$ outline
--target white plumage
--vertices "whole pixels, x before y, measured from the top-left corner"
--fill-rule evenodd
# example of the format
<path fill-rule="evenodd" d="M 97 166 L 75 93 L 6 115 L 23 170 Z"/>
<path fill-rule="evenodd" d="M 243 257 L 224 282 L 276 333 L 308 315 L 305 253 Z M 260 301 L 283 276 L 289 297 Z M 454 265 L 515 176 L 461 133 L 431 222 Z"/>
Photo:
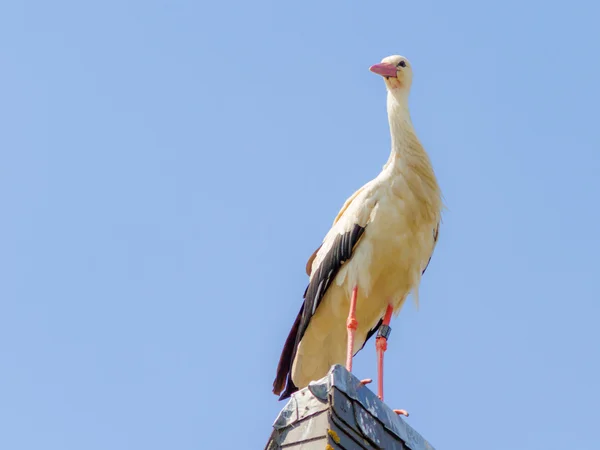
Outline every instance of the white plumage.
<path fill-rule="evenodd" d="M 307 265 L 310 278 L 304 304 L 293 327 L 281 357 L 273 392 L 280 394 L 287 376 L 287 387 L 281 398 L 287 397 L 292 392 L 325 375 L 332 364 L 343 364 L 346 356 L 347 334 L 346 323 L 353 287 L 358 286 L 356 317 L 358 321 L 353 353 L 359 351 L 378 325 L 389 303 L 397 314 L 410 292 L 418 299 L 418 289 L 422 274 L 430 259 L 436 242 L 442 207 L 441 193 L 428 156 L 417 137 L 411 121 L 408 106 L 408 96 L 412 79 L 412 71 L 409 62 L 401 56 L 391 56 L 370 69 L 384 76 L 387 89 L 387 107 L 390 126 L 392 150 L 389 159 L 378 176 L 361 188 L 346 201 L 322 243 Z M 348 245 L 352 246 L 347 256 L 341 256 Z M 362 231 L 357 238 L 353 231 Z"/>

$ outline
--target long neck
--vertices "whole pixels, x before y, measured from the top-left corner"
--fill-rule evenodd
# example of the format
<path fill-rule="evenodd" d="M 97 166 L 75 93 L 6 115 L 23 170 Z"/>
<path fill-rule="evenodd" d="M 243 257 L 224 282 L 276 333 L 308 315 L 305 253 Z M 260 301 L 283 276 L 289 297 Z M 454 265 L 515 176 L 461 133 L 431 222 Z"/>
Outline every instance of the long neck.
<path fill-rule="evenodd" d="M 384 171 L 388 170 L 393 177 L 399 177 L 402 181 L 391 184 L 392 192 L 403 198 L 410 209 L 413 224 L 428 223 L 435 224 L 439 222 L 442 206 L 441 192 L 429 158 L 417 137 L 410 118 L 407 99 L 389 93 L 387 102 L 391 136 L 392 149 L 388 161 L 384 167 Z"/>
<path fill-rule="evenodd" d="M 414 130 L 409 111 L 408 103 L 408 99 L 406 95 L 388 92 L 387 101 L 387 107 L 391 138 L 391 153 L 387 163 L 386 167 L 391 164 L 395 165 L 405 163 L 404 159 L 408 158 L 416 153 L 420 154 L 424 152 Z"/>

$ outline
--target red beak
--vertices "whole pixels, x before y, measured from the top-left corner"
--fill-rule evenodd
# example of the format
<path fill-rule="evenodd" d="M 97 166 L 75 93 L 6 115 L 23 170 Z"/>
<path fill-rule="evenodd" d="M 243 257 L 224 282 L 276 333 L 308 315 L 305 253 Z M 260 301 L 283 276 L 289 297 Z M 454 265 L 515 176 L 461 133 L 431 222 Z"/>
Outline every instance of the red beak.
<path fill-rule="evenodd" d="M 393 65 L 389 63 L 379 63 L 371 66 L 369 70 L 374 73 L 378 74 L 384 77 L 397 77 L 397 68 Z"/>

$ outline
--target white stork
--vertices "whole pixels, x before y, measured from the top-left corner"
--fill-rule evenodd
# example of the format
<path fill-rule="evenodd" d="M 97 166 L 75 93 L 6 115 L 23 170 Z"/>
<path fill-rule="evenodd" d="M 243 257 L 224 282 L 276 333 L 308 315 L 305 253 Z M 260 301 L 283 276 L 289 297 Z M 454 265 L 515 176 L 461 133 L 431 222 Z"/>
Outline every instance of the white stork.
<path fill-rule="evenodd" d="M 309 280 L 302 305 L 282 351 L 272 392 L 284 399 L 313 380 L 322 378 L 333 364 L 346 364 L 349 371 L 352 367 L 352 358 L 379 329 L 377 341 L 379 397 L 383 399 L 383 360 L 392 312 L 398 313 L 411 291 L 417 303 L 420 280 L 431 258 L 437 239 L 442 207 L 441 193 L 429 158 L 416 135 L 409 113 L 408 98 L 412 80 L 412 71 L 409 60 L 395 54 L 370 67 L 371 71 L 384 77 L 387 93 L 387 107 L 391 136 L 391 154 L 381 173 L 354 193 L 344 204 L 321 245 L 309 259 L 306 268 Z"/>

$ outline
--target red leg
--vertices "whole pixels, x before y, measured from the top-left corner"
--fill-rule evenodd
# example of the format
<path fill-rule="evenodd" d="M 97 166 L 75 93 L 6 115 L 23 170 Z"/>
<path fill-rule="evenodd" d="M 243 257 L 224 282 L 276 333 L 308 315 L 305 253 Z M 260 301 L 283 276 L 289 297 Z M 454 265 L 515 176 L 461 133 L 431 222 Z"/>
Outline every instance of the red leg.
<path fill-rule="evenodd" d="M 378 365 L 378 397 L 383 401 L 384 394 L 383 391 L 383 380 L 384 358 L 384 353 L 387 349 L 387 339 L 391 330 L 389 326 L 391 320 L 391 316 L 393 312 L 393 307 L 388 304 L 385 314 L 376 339 L 376 346 Z M 395 409 L 393 412 L 407 416 L 409 414 L 404 410 Z"/>
<path fill-rule="evenodd" d="M 382 324 L 380 327 L 376 341 L 376 346 L 378 365 L 378 396 L 383 402 L 383 377 L 384 357 L 384 353 L 387 349 L 387 339 L 390 330 L 389 326 L 393 309 L 392 305 L 388 305 Z"/>
<path fill-rule="evenodd" d="M 354 333 L 357 328 L 358 324 L 356 317 L 356 307 L 358 290 L 358 286 L 355 286 L 352 291 L 349 315 L 347 321 L 347 330 L 348 334 L 347 341 L 347 349 L 346 368 L 350 373 L 352 370 L 353 349 L 354 345 Z"/>

